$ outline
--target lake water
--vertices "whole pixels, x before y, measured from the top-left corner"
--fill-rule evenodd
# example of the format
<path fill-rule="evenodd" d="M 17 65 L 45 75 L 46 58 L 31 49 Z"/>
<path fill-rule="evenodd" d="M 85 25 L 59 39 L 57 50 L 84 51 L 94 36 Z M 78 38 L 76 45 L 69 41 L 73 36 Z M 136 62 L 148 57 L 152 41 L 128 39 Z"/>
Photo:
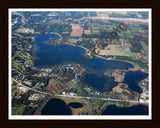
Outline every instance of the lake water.
<path fill-rule="evenodd" d="M 98 74 L 100 75 L 95 74 L 91 73 L 93 74 L 89 73 L 86 73 L 84 78 L 83 81 L 84 83 L 89 85 L 99 90 L 100 91 L 111 91 L 113 87 L 117 86 L 118 83 L 114 81 L 114 78 L 112 77 L 107 76 L 103 75 Z"/>
<path fill-rule="evenodd" d="M 68 44 L 64 44 L 59 46 L 55 46 L 50 44 L 48 44 L 45 42 L 51 38 L 59 37 L 58 35 L 54 34 L 46 34 L 44 35 L 36 35 L 36 39 L 35 37 L 36 42 L 33 46 L 32 51 L 32 55 L 36 58 L 34 61 L 34 66 L 41 66 L 39 67 L 48 66 L 52 66 L 60 64 L 65 64 L 74 63 L 78 64 L 79 63 L 83 60 L 82 56 L 86 54 L 84 49 L 80 47 L 76 47 Z M 90 59 L 89 62 L 85 68 L 86 68 L 86 72 L 84 74 L 85 78 L 81 81 L 86 84 L 91 85 L 95 88 L 99 89 L 100 90 L 110 90 L 118 84 L 115 82 L 113 77 L 105 76 L 104 73 L 105 70 L 115 69 L 119 69 L 124 70 L 122 69 L 128 70 L 126 69 L 135 67 L 131 64 L 126 62 L 121 61 L 107 60 L 98 57 L 94 57 L 91 61 Z M 141 92 L 140 88 L 138 85 L 137 80 L 138 82 L 141 80 L 145 78 L 143 73 L 141 72 L 137 72 L 135 73 L 130 73 L 126 74 L 126 77 L 124 82 L 128 83 L 130 88 L 138 92 Z"/>
<path fill-rule="evenodd" d="M 51 99 L 50 99 L 42 110 L 41 113 L 41 115 L 71 115 L 72 113 L 70 109 L 65 103 L 65 102 L 59 99 L 55 98 Z"/>
<path fill-rule="evenodd" d="M 51 66 L 64 63 L 77 63 L 79 62 L 81 57 L 85 52 L 85 50 L 81 48 L 77 47 L 74 47 L 70 45 L 65 44 L 63 45 L 58 46 L 54 46 L 50 44 L 45 43 L 45 41 L 49 40 L 51 38 L 58 37 L 58 35 L 54 34 L 48 34 L 44 35 L 36 35 L 36 39 L 35 37 L 36 42 L 33 46 L 32 53 L 37 59 L 34 61 L 34 65 L 37 66 Z"/>
<path fill-rule="evenodd" d="M 72 102 L 68 104 L 70 106 L 74 108 L 82 108 L 83 106 L 81 103 L 77 102 Z"/>
<path fill-rule="evenodd" d="M 36 39 L 35 37 L 36 42 L 33 46 L 32 52 L 33 56 L 35 56 L 38 58 L 34 61 L 34 65 L 37 66 L 42 66 L 46 65 L 51 66 L 58 64 L 65 63 L 79 63 L 83 60 L 82 56 L 85 55 L 85 51 L 84 49 L 80 47 L 76 47 L 68 44 L 64 44 L 59 46 L 55 46 L 50 44 L 44 43 L 51 38 L 58 37 L 59 37 L 58 35 L 54 34 L 46 34 L 44 35 L 36 35 Z M 105 68 L 106 69 L 124 69 L 133 68 L 133 66 L 132 64 L 120 61 L 108 60 L 106 60 L 96 57 L 94 59 L 90 60 L 88 64 L 87 65 L 88 70 L 89 68 L 98 71 L 96 70 L 103 72 Z"/>
<path fill-rule="evenodd" d="M 102 115 L 148 115 L 148 107 L 144 105 L 138 105 L 130 107 L 120 108 L 114 105 L 111 105 L 107 106 L 106 110 L 102 112 Z"/>
<path fill-rule="evenodd" d="M 130 72 L 132 71 L 128 72 L 125 74 L 125 76 L 124 83 L 128 84 L 128 87 L 137 92 L 142 93 L 142 88 L 138 85 L 141 80 L 145 79 L 148 75 L 148 74 L 138 71 Z"/>

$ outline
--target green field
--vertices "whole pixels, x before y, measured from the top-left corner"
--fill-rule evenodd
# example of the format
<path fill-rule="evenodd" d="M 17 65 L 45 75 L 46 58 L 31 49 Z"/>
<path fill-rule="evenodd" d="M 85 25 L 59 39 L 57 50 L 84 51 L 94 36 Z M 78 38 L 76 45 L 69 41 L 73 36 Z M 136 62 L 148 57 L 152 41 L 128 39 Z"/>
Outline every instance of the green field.
<path fill-rule="evenodd" d="M 139 41 L 139 42 L 143 48 L 143 49 L 148 56 L 148 45 L 143 41 Z"/>
<path fill-rule="evenodd" d="M 33 63 L 31 59 L 30 60 L 31 56 L 29 53 L 22 51 L 16 51 L 16 53 L 12 58 L 12 67 L 19 71 L 20 73 L 21 71 L 21 73 L 25 71 L 25 67 L 24 64 L 29 64 L 33 65 Z"/>
<path fill-rule="evenodd" d="M 137 57 L 137 53 L 125 51 L 125 54 L 131 56 L 129 57 L 136 58 Z"/>
<path fill-rule="evenodd" d="M 21 72 L 25 71 L 25 68 L 23 64 L 19 63 L 13 63 L 12 66 L 14 68 L 20 72 L 23 73 Z"/>
<path fill-rule="evenodd" d="M 30 54 L 26 52 L 20 51 L 16 51 L 16 55 L 20 58 L 26 60 L 30 59 Z"/>
<path fill-rule="evenodd" d="M 12 115 L 22 115 L 25 109 L 25 105 L 23 105 L 16 107 L 12 107 Z"/>
<path fill-rule="evenodd" d="M 99 25 L 99 24 L 95 22 L 96 23 L 92 22 L 94 23 L 88 22 L 88 26 L 91 27 L 98 27 Z"/>

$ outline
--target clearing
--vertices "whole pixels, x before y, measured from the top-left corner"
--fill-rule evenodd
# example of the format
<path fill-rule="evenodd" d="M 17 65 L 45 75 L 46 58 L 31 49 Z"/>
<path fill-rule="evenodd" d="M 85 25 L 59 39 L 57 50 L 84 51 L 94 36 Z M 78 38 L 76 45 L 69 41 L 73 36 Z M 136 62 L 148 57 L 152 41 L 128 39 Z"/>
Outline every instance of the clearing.
<path fill-rule="evenodd" d="M 70 35 L 71 36 L 77 37 L 81 37 L 81 36 L 83 33 L 83 29 L 80 25 L 76 24 L 69 24 L 72 25 L 72 31 Z"/>

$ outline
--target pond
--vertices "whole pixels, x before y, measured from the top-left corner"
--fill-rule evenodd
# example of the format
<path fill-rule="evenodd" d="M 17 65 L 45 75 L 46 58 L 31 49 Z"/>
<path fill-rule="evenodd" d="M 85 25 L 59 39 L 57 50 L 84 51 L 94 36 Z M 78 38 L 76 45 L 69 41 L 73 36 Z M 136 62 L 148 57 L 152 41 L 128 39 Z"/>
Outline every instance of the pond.
<path fill-rule="evenodd" d="M 65 103 L 65 102 L 61 100 L 56 98 L 51 98 L 53 99 L 50 99 L 42 110 L 41 113 L 41 115 L 71 115 L 72 113 L 70 109 Z"/>
<path fill-rule="evenodd" d="M 71 106 L 73 108 L 82 108 L 83 106 L 81 103 L 77 102 L 72 102 L 67 105 Z"/>
<path fill-rule="evenodd" d="M 137 105 L 130 107 L 126 107 L 120 108 L 115 105 L 110 105 L 105 109 L 106 110 L 102 112 L 102 115 L 148 115 L 148 107 L 144 105 Z"/>

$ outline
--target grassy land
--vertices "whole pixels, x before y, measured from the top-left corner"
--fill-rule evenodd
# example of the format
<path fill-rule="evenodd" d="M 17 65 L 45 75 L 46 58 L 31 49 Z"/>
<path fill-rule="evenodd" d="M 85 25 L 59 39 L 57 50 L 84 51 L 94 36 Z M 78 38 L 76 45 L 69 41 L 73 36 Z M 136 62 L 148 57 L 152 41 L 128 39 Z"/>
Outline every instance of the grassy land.
<path fill-rule="evenodd" d="M 148 56 L 148 49 L 149 51 L 148 46 L 144 41 L 139 41 L 139 42 L 143 48 L 143 49 Z"/>
<path fill-rule="evenodd" d="M 21 73 L 25 71 L 25 67 L 24 64 L 28 64 L 33 65 L 33 61 L 29 58 L 31 58 L 31 55 L 29 53 L 22 51 L 16 51 L 16 53 L 12 58 L 12 67 L 16 69 L 17 71 L 21 72 Z M 17 58 L 19 59 L 14 59 Z"/>
<path fill-rule="evenodd" d="M 121 72 L 120 70 L 108 70 L 104 72 L 104 76 L 105 75 L 111 76 L 115 78 L 115 81 L 120 82 L 122 82 L 124 80 L 125 76 L 125 72 Z"/>
<path fill-rule="evenodd" d="M 121 81 L 123 81 L 125 77 L 125 72 L 123 72 L 121 76 Z"/>
<path fill-rule="evenodd" d="M 13 63 L 12 67 L 14 68 L 20 72 L 24 72 L 25 70 L 25 68 L 23 64 L 21 63 Z"/>
<path fill-rule="evenodd" d="M 25 60 L 30 59 L 30 54 L 26 52 L 20 51 L 16 51 L 16 55 L 20 58 Z"/>
<path fill-rule="evenodd" d="M 137 58 L 137 53 L 125 51 L 125 54 L 133 58 Z"/>
<path fill-rule="evenodd" d="M 112 88 L 113 92 L 119 93 L 123 93 L 123 89 L 122 89 L 118 86 L 114 87 L 113 90 Z"/>
<path fill-rule="evenodd" d="M 129 33 L 125 32 L 125 36 L 128 38 L 133 38 L 134 37 L 132 33 Z"/>
<path fill-rule="evenodd" d="M 20 85 L 18 84 L 14 85 L 12 85 L 12 97 L 18 87 Z"/>
<path fill-rule="evenodd" d="M 92 22 L 94 23 L 88 22 L 88 26 L 91 27 L 98 27 L 99 25 L 99 24 L 95 22 L 96 23 Z"/>
<path fill-rule="evenodd" d="M 12 115 L 22 115 L 25 109 L 25 105 L 21 104 L 23 105 L 21 105 L 17 107 L 12 107 Z"/>
<path fill-rule="evenodd" d="M 92 100 L 91 99 L 92 107 L 92 113 L 91 111 L 90 115 L 95 115 L 96 114 L 101 115 L 101 113 L 105 110 L 107 106 L 112 105 L 116 105 L 118 107 L 130 107 L 134 105 L 139 105 L 136 103 L 122 102 L 107 101 Z"/>
<path fill-rule="evenodd" d="M 39 105 L 32 103 L 31 103 L 28 105 L 21 104 L 21 105 L 16 107 L 12 107 L 12 115 L 23 115 L 23 111 L 24 112 L 26 107 L 30 107 L 35 108 Z"/>

